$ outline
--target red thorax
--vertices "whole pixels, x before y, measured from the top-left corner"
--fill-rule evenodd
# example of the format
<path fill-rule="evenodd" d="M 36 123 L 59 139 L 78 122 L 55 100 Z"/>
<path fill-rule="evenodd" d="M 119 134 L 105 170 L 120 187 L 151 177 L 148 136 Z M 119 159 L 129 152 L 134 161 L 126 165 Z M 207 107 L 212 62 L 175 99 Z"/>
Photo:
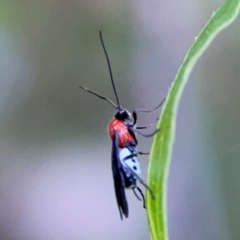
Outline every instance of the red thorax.
<path fill-rule="evenodd" d="M 122 147 L 126 147 L 130 143 L 134 142 L 134 140 L 130 133 L 129 132 L 127 124 L 125 123 L 121 120 L 113 119 L 109 124 L 108 128 L 109 132 L 110 138 L 113 139 L 114 133 L 114 131 L 116 131 L 118 135 L 119 139 L 119 147 L 124 148 Z"/>

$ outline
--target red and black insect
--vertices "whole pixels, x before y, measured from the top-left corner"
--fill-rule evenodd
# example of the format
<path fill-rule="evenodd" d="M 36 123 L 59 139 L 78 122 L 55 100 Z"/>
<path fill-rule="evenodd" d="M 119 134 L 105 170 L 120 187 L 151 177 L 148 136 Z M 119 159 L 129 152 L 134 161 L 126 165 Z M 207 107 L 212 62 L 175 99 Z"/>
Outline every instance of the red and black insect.
<path fill-rule="evenodd" d="M 150 111 L 141 109 L 133 111 L 132 114 L 126 109 L 122 108 L 119 101 L 116 89 L 114 82 L 110 63 L 109 59 L 103 40 L 102 36 L 101 31 L 99 33 L 102 47 L 104 51 L 106 58 L 109 70 L 111 82 L 116 100 L 117 104 L 107 98 L 100 95 L 95 92 L 88 89 L 82 86 L 78 86 L 82 89 L 110 103 L 117 111 L 108 126 L 109 135 L 113 142 L 112 149 L 112 167 L 114 183 L 115 192 L 116 198 L 120 213 L 121 218 L 122 220 L 122 214 L 126 217 L 128 217 L 128 205 L 126 199 L 125 192 L 125 188 L 129 188 L 133 189 L 135 196 L 140 199 L 134 190 L 136 189 L 139 191 L 145 204 L 144 196 L 141 191 L 136 184 L 136 179 L 149 190 L 152 196 L 154 196 L 151 190 L 143 181 L 140 177 L 140 173 L 134 168 L 135 166 L 129 165 L 129 158 L 132 162 L 136 161 L 137 154 L 145 155 L 149 153 L 146 153 L 137 151 L 136 147 L 138 143 L 136 136 L 136 133 L 144 137 L 151 137 L 159 131 L 157 128 L 153 133 L 149 134 L 144 134 L 138 130 L 147 128 L 152 125 L 146 126 L 137 127 L 137 112 L 142 113 L 150 113 L 155 110 L 161 107 L 161 106 L 165 100 L 164 98 L 157 107 Z"/>

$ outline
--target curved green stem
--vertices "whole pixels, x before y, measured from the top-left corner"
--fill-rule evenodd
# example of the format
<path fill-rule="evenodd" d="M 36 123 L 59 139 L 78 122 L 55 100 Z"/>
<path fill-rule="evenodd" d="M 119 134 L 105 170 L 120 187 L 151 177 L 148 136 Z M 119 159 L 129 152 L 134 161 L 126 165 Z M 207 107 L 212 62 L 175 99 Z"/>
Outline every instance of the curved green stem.
<path fill-rule="evenodd" d="M 149 226 L 152 240 L 168 240 L 167 213 L 167 181 L 175 134 L 176 116 L 180 98 L 189 76 L 195 64 L 200 57 L 220 31 L 224 29 L 234 21 L 238 14 L 240 7 L 240 0 L 229 0 L 213 14 L 208 22 L 202 30 L 187 53 L 172 85 L 163 108 L 161 116 L 158 123 L 158 128 L 160 128 L 161 132 L 155 135 L 152 146 L 148 171 L 148 185 L 153 191 L 156 197 L 153 200 L 147 191 L 147 210 Z"/>

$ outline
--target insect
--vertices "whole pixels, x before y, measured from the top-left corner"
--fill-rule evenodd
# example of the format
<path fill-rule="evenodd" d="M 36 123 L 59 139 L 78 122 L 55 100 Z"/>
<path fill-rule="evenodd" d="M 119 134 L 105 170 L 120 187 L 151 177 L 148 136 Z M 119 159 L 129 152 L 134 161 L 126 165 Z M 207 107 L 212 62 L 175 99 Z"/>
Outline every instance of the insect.
<path fill-rule="evenodd" d="M 145 110 L 139 109 L 132 112 L 132 114 L 126 109 L 122 108 L 120 104 L 115 85 L 111 68 L 110 62 L 103 40 L 101 31 L 99 32 L 101 44 L 105 54 L 110 75 L 111 82 L 116 100 L 116 104 L 112 101 L 106 97 L 102 96 L 97 93 L 82 86 L 78 86 L 82 89 L 110 103 L 117 110 L 115 114 L 113 119 L 109 122 L 108 129 L 109 135 L 112 140 L 112 168 L 114 183 L 115 192 L 116 198 L 120 213 L 121 219 L 123 214 L 127 219 L 128 215 L 128 206 L 125 194 L 125 188 L 129 188 L 132 189 L 136 197 L 140 200 L 142 199 L 137 195 L 136 190 L 137 189 L 141 195 L 145 205 L 145 201 L 144 196 L 140 188 L 138 188 L 136 184 L 137 180 L 151 193 L 152 197 L 154 196 L 151 190 L 143 181 L 140 177 L 140 172 L 135 171 L 134 167 L 129 163 L 133 160 L 137 162 L 136 158 L 138 154 L 143 155 L 147 155 L 148 153 L 137 151 L 135 147 L 139 144 L 136 137 L 136 133 L 144 137 L 151 137 L 157 133 L 160 129 L 156 129 L 153 133 L 149 134 L 145 134 L 139 131 L 141 129 L 145 129 L 151 126 L 137 126 L 137 112 L 142 113 L 150 113 L 157 109 L 161 107 L 165 99 L 162 100 L 158 106 L 151 110 Z"/>

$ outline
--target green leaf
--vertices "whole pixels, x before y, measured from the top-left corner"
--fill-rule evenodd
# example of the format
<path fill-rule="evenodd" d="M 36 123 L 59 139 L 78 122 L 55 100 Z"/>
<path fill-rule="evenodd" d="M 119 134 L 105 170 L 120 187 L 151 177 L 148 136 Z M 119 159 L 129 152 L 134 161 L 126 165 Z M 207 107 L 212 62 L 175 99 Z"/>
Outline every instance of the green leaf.
<path fill-rule="evenodd" d="M 232 23 L 237 16 L 240 8 L 240 0 L 229 0 L 213 14 L 208 22 L 202 30 L 187 53 L 172 85 L 163 108 L 161 116 L 158 123 L 158 127 L 162 131 L 155 135 L 152 146 L 148 171 L 148 184 L 155 194 L 155 199 L 152 199 L 148 191 L 147 192 L 147 210 L 149 227 L 152 240 L 168 240 L 167 209 L 167 181 L 175 134 L 176 116 L 179 103 L 184 87 L 186 84 L 189 76 L 196 62 L 207 48 L 219 32 Z"/>

